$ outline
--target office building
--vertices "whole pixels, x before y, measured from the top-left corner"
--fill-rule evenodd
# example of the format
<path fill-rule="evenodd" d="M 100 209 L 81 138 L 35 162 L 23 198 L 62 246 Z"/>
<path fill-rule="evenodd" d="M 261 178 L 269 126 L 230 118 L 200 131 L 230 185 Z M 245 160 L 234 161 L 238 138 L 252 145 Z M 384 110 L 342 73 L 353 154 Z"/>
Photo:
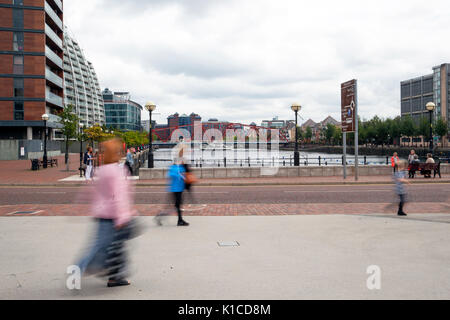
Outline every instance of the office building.
<path fill-rule="evenodd" d="M 448 115 L 450 111 L 449 88 L 450 64 L 443 64 L 433 68 L 433 73 L 401 82 L 401 115 L 404 116 L 410 115 L 418 124 L 421 118 L 425 116 L 428 118 L 429 114 L 426 108 L 426 104 L 433 101 L 436 105 L 436 111 L 434 114 L 435 118 L 441 117 L 444 119 L 448 119 Z"/>
<path fill-rule="evenodd" d="M 43 114 L 48 114 L 50 118 L 47 124 L 50 138 L 52 138 L 54 129 L 59 128 L 57 115 L 64 108 L 63 64 L 63 2 L 59 0 L 0 0 L 0 139 L 41 139 L 44 132 Z"/>
<path fill-rule="evenodd" d="M 141 115 L 143 108 L 141 105 L 131 100 L 131 96 L 129 92 L 111 92 L 107 87 L 103 92 L 103 96 L 106 119 L 106 127 L 113 128 L 123 131 L 141 131 Z"/>

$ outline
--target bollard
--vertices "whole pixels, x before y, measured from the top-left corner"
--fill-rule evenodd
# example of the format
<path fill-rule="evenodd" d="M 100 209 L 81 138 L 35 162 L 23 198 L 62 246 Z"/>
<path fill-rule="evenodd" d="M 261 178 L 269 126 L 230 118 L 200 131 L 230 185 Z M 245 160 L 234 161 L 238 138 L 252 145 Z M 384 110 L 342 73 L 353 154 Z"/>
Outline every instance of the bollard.
<path fill-rule="evenodd" d="M 227 165 L 227 160 L 225 156 L 224 161 L 224 166 L 226 169 Z"/>
<path fill-rule="evenodd" d="M 249 156 L 248 160 L 248 164 L 250 168 L 251 166 L 251 161 Z"/>
<path fill-rule="evenodd" d="M 319 163 L 319 168 L 321 165 L 321 156 L 318 157 Z"/>
<path fill-rule="evenodd" d="M 367 165 L 367 156 L 364 156 L 364 165 Z"/>

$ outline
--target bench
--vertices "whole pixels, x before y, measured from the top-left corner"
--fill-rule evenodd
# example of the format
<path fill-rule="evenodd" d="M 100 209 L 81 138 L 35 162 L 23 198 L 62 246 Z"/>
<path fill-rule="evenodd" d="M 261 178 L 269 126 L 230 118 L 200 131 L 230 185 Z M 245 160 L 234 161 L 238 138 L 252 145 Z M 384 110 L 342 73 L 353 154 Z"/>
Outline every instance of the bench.
<path fill-rule="evenodd" d="M 35 159 L 31 159 L 31 170 L 35 171 L 38 170 L 39 170 L 44 167 L 44 162 L 43 160 Z M 49 166 L 54 167 L 54 166 L 58 167 L 58 159 L 52 159 L 52 158 L 47 160 L 47 166 Z"/>
<path fill-rule="evenodd" d="M 442 178 L 440 168 L 441 162 L 433 164 L 421 163 L 410 164 L 408 169 L 410 178 L 414 179 L 417 171 L 426 178 L 431 178 L 431 176 L 434 172 L 434 178 L 436 178 L 436 175 L 439 175 L 439 178 Z"/>

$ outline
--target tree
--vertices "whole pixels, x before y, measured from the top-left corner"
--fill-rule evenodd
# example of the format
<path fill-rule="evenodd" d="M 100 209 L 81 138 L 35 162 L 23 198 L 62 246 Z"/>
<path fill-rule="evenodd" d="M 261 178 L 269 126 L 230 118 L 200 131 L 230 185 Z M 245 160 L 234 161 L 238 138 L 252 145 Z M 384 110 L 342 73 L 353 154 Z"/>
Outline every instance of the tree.
<path fill-rule="evenodd" d="M 342 145 L 343 141 L 343 138 L 342 129 L 338 127 L 339 128 L 336 128 L 333 138 L 334 143 L 340 145 Z"/>
<path fill-rule="evenodd" d="M 62 131 L 65 138 L 65 144 L 66 148 L 65 157 L 65 162 L 67 171 L 69 171 L 69 147 L 71 143 L 70 139 L 77 138 L 79 120 L 78 116 L 73 113 L 73 105 L 69 104 L 59 114 L 60 119 L 59 123 L 63 126 Z"/>
<path fill-rule="evenodd" d="M 437 121 L 435 127 L 435 133 L 440 137 L 441 141 L 441 142 L 443 145 L 444 137 L 448 135 L 449 128 L 448 127 L 448 122 L 440 117 Z"/>
<path fill-rule="evenodd" d="M 313 134 L 312 131 L 312 130 L 309 126 L 308 128 L 307 126 L 305 135 L 306 141 L 307 139 L 310 143 L 312 139 Z"/>
<path fill-rule="evenodd" d="M 114 134 L 107 133 L 97 124 L 92 127 L 85 129 L 84 132 L 92 144 L 95 142 L 99 143 L 113 138 L 116 137 Z"/>
<path fill-rule="evenodd" d="M 424 142 L 426 141 L 430 141 L 431 137 L 430 136 L 430 121 L 425 118 L 427 117 L 422 117 L 419 126 L 419 135 L 424 137 Z"/>
<path fill-rule="evenodd" d="M 333 138 L 335 136 L 336 132 L 336 126 L 332 124 L 327 124 L 326 128 L 324 130 L 324 137 L 327 142 L 327 143 L 332 144 Z"/>

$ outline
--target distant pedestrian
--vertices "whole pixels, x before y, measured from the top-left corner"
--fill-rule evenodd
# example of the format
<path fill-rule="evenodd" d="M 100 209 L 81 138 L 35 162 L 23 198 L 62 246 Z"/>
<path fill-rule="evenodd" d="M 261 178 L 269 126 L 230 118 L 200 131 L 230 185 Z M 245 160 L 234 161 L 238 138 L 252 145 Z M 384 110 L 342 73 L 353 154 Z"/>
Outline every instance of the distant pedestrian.
<path fill-rule="evenodd" d="M 93 180 L 93 176 L 94 160 L 93 151 L 92 147 L 88 147 L 84 159 L 84 163 L 86 166 L 86 171 L 85 175 L 86 181 L 90 182 L 91 181 Z"/>
<path fill-rule="evenodd" d="M 404 211 L 404 206 L 407 200 L 407 194 L 405 186 L 405 184 L 409 184 L 409 182 L 406 178 L 407 161 L 402 160 L 397 163 L 398 170 L 394 175 L 394 180 L 396 191 L 396 193 L 399 197 L 399 203 L 398 216 L 407 216 L 407 215 Z"/>
<path fill-rule="evenodd" d="M 128 149 L 127 151 L 126 160 L 125 164 L 129 171 L 131 177 L 132 175 L 133 177 L 133 171 L 134 161 L 133 154 L 131 149 Z"/>
<path fill-rule="evenodd" d="M 127 273 L 127 261 L 125 247 L 125 242 L 136 235 L 135 224 L 132 218 L 135 213 L 132 208 L 131 193 L 131 186 L 126 178 L 125 171 L 120 168 L 118 162 L 121 157 L 121 143 L 117 140 L 111 140 L 103 144 L 104 156 L 104 164 L 98 171 L 98 179 L 93 190 L 89 190 L 89 197 L 92 207 L 91 209 L 97 225 L 97 230 L 93 245 L 84 257 L 77 263 L 83 275 L 90 275 L 97 274 L 108 277 L 108 287 L 126 286 L 131 283 L 126 279 Z"/>
<path fill-rule="evenodd" d="M 396 173 L 398 169 L 398 164 L 400 160 L 398 156 L 398 154 L 396 151 L 393 155 L 393 157 L 391 159 L 391 165 L 393 169 L 393 172 Z"/>
<path fill-rule="evenodd" d="M 408 162 L 410 165 L 414 163 L 415 157 L 416 155 L 415 150 L 411 150 L 410 154 L 408 158 Z"/>

